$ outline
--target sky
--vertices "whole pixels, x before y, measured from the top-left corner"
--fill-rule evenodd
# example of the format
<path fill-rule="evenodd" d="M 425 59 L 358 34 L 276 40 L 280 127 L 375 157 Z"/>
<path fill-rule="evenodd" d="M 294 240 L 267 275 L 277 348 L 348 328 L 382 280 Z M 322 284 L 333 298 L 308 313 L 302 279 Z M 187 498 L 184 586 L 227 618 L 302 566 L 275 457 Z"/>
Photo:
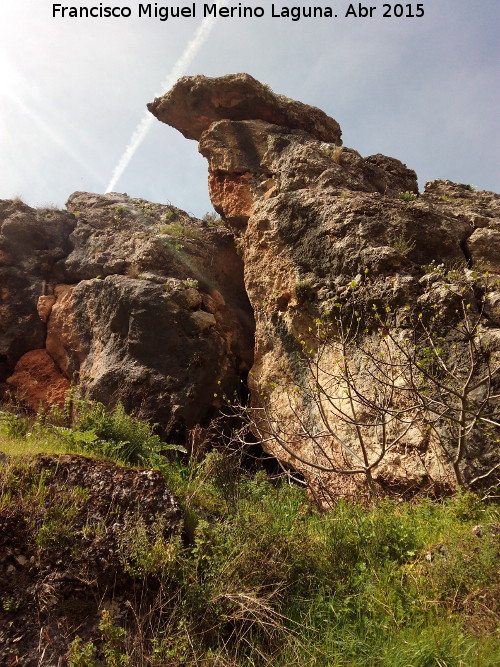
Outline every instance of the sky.
<path fill-rule="evenodd" d="M 374 1 L 360 5 L 376 8 L 372 17 L 345 17 L 351 3 L 338 0 L 308 2 L 274 3 L 276 13 L 291 6 L 330 6 L 338 18 L 292 19 L 271 17 L 272 3 L 262 0 L 242 0 L 241 5 L 264 8 L 264 17 L 203 19 L 203 2 L 195 1 L 196 16 L 166 20 L 138 16 L 138 0 L 61 0 L 79 7 L 103 6 L 130 7 L 130 18 L 86 18 L 52 17 L 54 3 L 48 0 L 0 0 L 0 200 L 18 196 L 32 206 L 63 206 L 71 193 L 78 190 L 101 193 L 109 189 L 157 202 L 173 204 L 199 217 L 212 208 L 208 197 L 206 161 L 197 153 L 197 144 L 158 120 L 147 121 L 146 104 L 169 87 L 178 76 L 200 74 L 214 76 L 245 71 L 284 95 L 321 108 L 341 124 L 344 144 L 367 156 L 379 152 L 399 159 L 417 171 L 421 189 L 428 180 L 439 178 L 472 184 L 479 189 L 500 190 L 500 39 L 500 2 L 496 0 L 435 0 L 395 6 L 424 10 L 424 17 L 382 17 L 386 3 Z M 191 7 L 193 2 L 173 4 L 158 0 L 156 6 Z M 222 1 L 230 7 L 238 7 L 239 2 Z"/>

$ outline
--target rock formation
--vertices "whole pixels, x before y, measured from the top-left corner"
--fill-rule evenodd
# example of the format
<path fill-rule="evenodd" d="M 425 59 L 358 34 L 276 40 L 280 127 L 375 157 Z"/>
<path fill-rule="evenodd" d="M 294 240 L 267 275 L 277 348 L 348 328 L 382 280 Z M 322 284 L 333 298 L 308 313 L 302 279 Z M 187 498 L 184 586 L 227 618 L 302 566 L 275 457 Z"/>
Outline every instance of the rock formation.
<path fill-rule="evenodd" d="M 298 378 L 294 360 L 305 344 L 313 346 L 311 331 L 336 307 L 354 301 L 365 317 L 371 307 L 391 312 L 399 322 L 408 308 L 426 311 L 434 308 L 450 322 L 461 298 L 468 299 L 473 311 L 481 314 L 482 334 L 492 349 L 500 337 L 498 281 L 490 276 L 500 268 L 500 196 L 445 181 L 433 181 L 419 197 L 416 174 L 397 160 L 379 154 L 364 158 L 355 150 L 339 146 L 340 132 L 318 130 L 317 111 L 272 94 L 246 74 L 210 79 L 201 76 L 182 78 L 167 95 L 154 101 L 148 108 L 162 121 L 174 126 L 187 137 L 199 139 L 199 151 L 208 159 L 211 202 L 234 232 L 244 265 L 245 286 L 256 317 L 255 359 L 251 374 L 254 407 L 262 410 L 273 403 L 287 430 L 292 420 L 299 432 L 315 411 L 303 404 L 292 407 L 289 393 Z M 418 486 L 421 479 L 447 484 L 450 480 L 449 461 L 434 450 L 431 438 L 414 428 L 372 469 L 379 482 Z M 311 451 L 310 438 L 302 437 L 288 453 L 276 439 L 267 441 L 267 449 L 302 472 L 317 491 L 352 492 L 355 476 L 328 474 L 303 463 L 304 459 L 325 465 L 324 456 Z M 461 465 L 473 476 L 496 466 L 492 450 L 484 441 Z M 338 128 L 335 121 L 321 117 L 321 127 Z M 362 391 L 370 392 L 369 382 Z M 345 450 L 336 453 L 344 459 Z"/>
<path fill-rule="evenodd" d="M 171 125 L 180 131 L 186 138 L 199 140 L 202 133 L 215 122 L 228 119 L 237 121 L 259 119 L 276 125 L 303 130 L 320 140 L 340 144 L 341 131 L 337 122 L 318 109 L 273 93 L 268 86 L 259 82 L 247 74 L 225 75 L 216 79 L 201 76 L 181 78 L 170 92 L 148 105 L 148 109 L 160 120 Z"/>
<path fill-rule="evenodd" d="M 122 401 L 125 407 L 159 423 L 165 436 L 183 440 L 186 429 L 207 421 L 217 406 L 214 394 L 221 390 L 232 391 L 238 386 L 240 375 L 251 366 L 253 355 L 253 317 L 242 282 L 242 266 L 230 232 L 212 221 L 204 223 L 171 206 L 156 205 L 117 194 L 95 195 L 76 193 L 69 198 L 66 211 L 34 210 L 20 202 L 1 202 L 0 259 L 1 290 L 0 382 L 4 381 L 4 391 L 15 390 L 17 397 L 33 408 L 62 401 L 70 381 L 82 384 L 90 397 L 111 404 Z"/>
<path fill-rule="evenodd" d="M 181 78 L 169 93 L 148 105 L 153 114 L 199 143 L 199 151 L 208 159 L 210 197 L 222 220 L 195 220 L 179 209 L 114 193 L 103 195 L 76 193 L 69 198 L 66 210 L 32 209 L 19 201 L 0 201 L 0 389 L 33 407 L 61 402 L 70 382 L 81 384 L 89 396 L 111 405 L 118 402 L 159 424 L 164 437 L 182 442 L 192 427 L 207 424 L 220 406 L 221 395 L 232 394 L 249 371 L 255 434 L 270 425 L 270 407 L 280 420 L 264 444 L 268 451 L 303 474 L 319 498 L 355 493 L 363 480 L 378 487 L 417 488 L 427 484 L 442 488 L 494 472 L 498 462 L 491 431 L 498 419 L 489 399 L 495 390 L 500 324 L 499 253 L 500 247 L 500 196 L 445 181 L 433 181 L 419 195 L 416 174 L 399 161 L 379 154 L 364 158 L 355 150 L 342 146 L 339 124 L 320 110 L 278 95 L 245 73 L 212 79 L 203 76 Z M 472 414 L 467 401 L 484 402 L 482 427 L 461 451 L 449 452 L 442 444 L 441 420 L 454 410 L 442 410 L 431 424 L 414 419 L 364 475 L 343 474 L 364 457 L 348 432 L 369 427 L 370 409 L 349 424 L 337 414 L 350 382 L 334 377 L 333 368 L 339 369 L 339 312 L 361 330 L 355 346 L 345 339 L 342 354 L 355 374 L 351 384 L 360 401 L 377 394 L 366 360 L 407 350 L 415 317 L 420 317 L 435 337 L 443 337 L 446 354 L 458 349 L 450 330 L 462 320 L 475 317 L 471 339 L 481 350 L 473 373 L 491 375 L 463 400 L 466 431 Z M 328 380 L 335 397 L 325 414 L 310 385 L 310 359 L 317 359 L 322 344 L 317 331 L 336 329 L 336 341 L 316 364 L 318 387 Z M 392 388 L 391 420 L 411 413 L 399 378 Z M 331 422 L 328 443 L 319 452 L 313 436 L 321 431 L 321 421 Z M 424 391 L 412 413 L 430 411 Z M 366 438 L 367 458 L 374 457 L 374 439 Z"/>

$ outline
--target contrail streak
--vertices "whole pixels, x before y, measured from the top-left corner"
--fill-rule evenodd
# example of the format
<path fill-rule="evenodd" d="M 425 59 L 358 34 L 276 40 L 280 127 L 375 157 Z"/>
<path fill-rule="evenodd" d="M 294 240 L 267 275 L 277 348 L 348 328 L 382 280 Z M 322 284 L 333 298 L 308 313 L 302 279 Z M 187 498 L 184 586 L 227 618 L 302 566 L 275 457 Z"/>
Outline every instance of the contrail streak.
<path fill-rule="evenodd" d="M 217 17 L 205 17 L 180 57 L 174 65 L 167 77 L 162 83 L 160 92 L 155 95 L 156 98 L 166 92 L 185 71 L 191 63 L 210 34 L 217 21 Z M 129 143 L 114 170 L 106 192 L 111 192 L 114 188 L 128 166 L 135 153 L 144 140 L 155 118 L 148 110 L 147 110 L 132 135 Z M 229 0 L 219 0 L 218 7 L 228 4 Z"/>

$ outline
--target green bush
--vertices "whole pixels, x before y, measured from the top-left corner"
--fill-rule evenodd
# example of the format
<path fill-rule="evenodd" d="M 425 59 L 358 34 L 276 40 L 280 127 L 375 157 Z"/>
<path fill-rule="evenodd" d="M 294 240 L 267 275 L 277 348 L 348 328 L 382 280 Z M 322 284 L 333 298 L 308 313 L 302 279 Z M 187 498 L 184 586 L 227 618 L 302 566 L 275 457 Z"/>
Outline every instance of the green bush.
<path fill-rule="evenodd" d="M 4 432 L 8 436 L 14 438 L 23 438 L 27 433 L 29 428 L 27 419 L 15 413 L 4 411 L 0 411 L 0 430 Z"/>
<path fill-rule="evenodd" d="M 172 449 L 180 451 L 185 451 L 183 447 L 165 444 L 154 432 L 154 426 L 127 413 L 122 404 L 118 403 L 114 409 L 109 410 L 101 403 L 82 400 L 77 400 L 75 406 L 75 416 L 74 423 L 71 428 L 60 428 L 59 432 L 66 441 L 69 447 L 74 449 L 104 456 L 128 465 L 139 465 L 145 467 L 157 467 L 162 465 L 165 461 L 162 453 Z"/>
<path fill-rule="evenodd" d="M 174 576 L 181 553 L 181 545 L 179 536 L 164 538 L 164 523 L 160 516 L 149 528 L 144 521 L 133 516 L 127 516 L 123 526 L 120 530 L 118 536 L 119 555 L 125 571 L 135 577 L 144 577 L 152 575 L 157 577 Z"/>
<path fill-rule="evenodd" d="M 76 636 L 70 646 L 68 658 L 68 663 L 69 667 L 122 667 L 130 664 L 130 658 L 126 653 L 125 643 L 126 633 L 124 629 L 114 623 L 107 609 L 103 609 L 98 627 L 101 635 L 102 643 L 102 650 L 104 662 L 96 660 L 97 654 L 97 649 L 93 642 L 84 643 L 79 636 Z"/>

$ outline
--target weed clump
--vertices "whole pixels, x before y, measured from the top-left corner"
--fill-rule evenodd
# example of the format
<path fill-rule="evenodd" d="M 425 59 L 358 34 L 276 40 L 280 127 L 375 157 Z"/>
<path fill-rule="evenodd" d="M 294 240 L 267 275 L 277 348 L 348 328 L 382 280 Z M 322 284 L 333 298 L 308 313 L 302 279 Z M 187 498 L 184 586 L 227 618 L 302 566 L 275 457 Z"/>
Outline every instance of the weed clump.
<path fill-rule="evenodd" d="M 395 233 L 387 237 L 387 241 L 388 245 L 398 252 L 401 256 L 405 257 L 410 254 L 415 247 L 416 243 L 414 239 L 408 237 L 402 232 L 400 233 Z"/>
<path fill-rule="evenodd" d="M 414 193 L 410 191 L 404 191 L 406 192 L 402 192 L 398 193 L 397 198 L 403 201 L 407 202 L 411 202 L 416 200 L 418 196 Z"/>
<path fill-rule="evenodd" d="M 82 451 L 99 455 L 126 465 L 139 465 L 145 467 L 157 467 L 162 464 L 164 460 L 163 453 L 171 449 L 179 451 L 185 451 L 183 447 L 168 444 L 163 442 L 158 435 L 154 433 L 154 426 L 127 413 L 121 403 L 117 404 L 114 409 L 108 410 L 102 403 L 79 400 L 74 408 L 74 421 L 71 427 L 62 427 L 57 430 L 69 447 Z"/>
<path fill-rule="evenodd" d="M 201 234 L 200 230 L 194 227 L 191 227 L 175 223 L 168 224 L 163 224 L 159 226 L 159 233 L 167 235 L 176 238 L 185 238 L 192 239 L 199 238 Z"/>
<path fill-rule="evenodd" d="M 105 605 L 103 593 L 94 588 L 93 622 L 80 613 L 78 635 L 67 635 L 67 662 L 74 667 L 129 665 L 304 665 L 418 667 L 433 665 L 489 667 L 500 662 L 500 651 L 494 635 L 500 619 L 497 575 L 499 563 L 498 508 L 468 492 L 440 502 L 428 500 L 410 503 L 374 499 L 369 506 L 338 501 L 328 514 L 321 513 L 300 486 L 261 471 L 251 473 L 241 466 L 239 458 L 220 449 L 203 456 L 160 458 L 162 444 L 149 426 L 126 414 L 121 405 L 108 413 L 99 403 L 78 408 L 73 427 L 66 426 L 65 442 L 68 449 L 107 452 L 131 463 L 141 461 L 156 462 L 184 508 L 184 534 L 167 533 L 162 515 L 148 523 L 132 512 L 119 518 L 109 507 L 110 521 L 100 527 L 91 517 L 82 525 L 81 514 L 89 490 L 76 487 L 49 493 L 50 481 L 42 472 L 34 474 L 26 463 L 2 467 L 0 487 L 0 522 L 25 514 L 26 539 L 40 555 L 60 552 L 70 565 L 92 535 L 98 545 L 113 527 L 116 552 L 106 585 L 107 599 L 125 600 L 120 611 Z M 0 604 L 0 614 L 16 615 L 20 593 L 11 584 Z M 11 435 L 21 440 L 27 435 L 15 427 Z M 51 612 L 64 625 L 59 607 Z"/>

